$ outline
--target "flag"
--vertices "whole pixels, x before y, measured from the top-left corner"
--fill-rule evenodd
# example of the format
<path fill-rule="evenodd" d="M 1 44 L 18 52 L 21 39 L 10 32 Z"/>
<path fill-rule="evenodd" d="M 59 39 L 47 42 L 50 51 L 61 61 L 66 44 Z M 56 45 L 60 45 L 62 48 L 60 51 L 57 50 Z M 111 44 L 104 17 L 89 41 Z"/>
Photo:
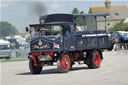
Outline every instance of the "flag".
<path fill-rule="evenodd" d="M 55 44 L 54 42 L 54 47 L 56 48 L 60 48 L 60 45 L 59 44 Z"/>

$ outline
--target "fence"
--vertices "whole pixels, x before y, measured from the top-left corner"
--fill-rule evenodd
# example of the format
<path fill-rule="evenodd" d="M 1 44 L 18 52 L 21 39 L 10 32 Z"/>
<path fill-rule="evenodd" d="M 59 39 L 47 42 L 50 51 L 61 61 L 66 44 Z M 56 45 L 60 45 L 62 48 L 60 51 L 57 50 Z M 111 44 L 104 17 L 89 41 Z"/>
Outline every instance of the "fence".
<path fill-rule="evenodd" d="M 20 48 L 18 49 L 12 49 L 11 52 L 11 59 L 27 59 L 28 57 L 29 48 Z"/>

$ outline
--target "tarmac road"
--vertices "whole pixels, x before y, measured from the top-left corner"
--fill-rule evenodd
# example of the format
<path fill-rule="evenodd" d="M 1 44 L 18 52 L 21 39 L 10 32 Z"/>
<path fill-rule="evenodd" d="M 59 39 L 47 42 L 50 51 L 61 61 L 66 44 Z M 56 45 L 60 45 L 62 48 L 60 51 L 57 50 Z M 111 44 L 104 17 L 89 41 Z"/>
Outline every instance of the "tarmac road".
<path fill-rule="evenodd" d="M 104 57 L 104 60 L 103 60 L 100 68 L 98 69 L 88 69 L 86 65 L 74 65 L 72 70 L 70 72 L 66 73 L 58 73 L 58 71 L 56 68 L 56 66 L 48 66 L 44 67 L 42 73 L 38 75 L 32 75 L 29 71 L 28 65 L 28 61 L 12 62 L 4 63 L 0 63 L 1 65 L 1 72 L 0 76 L 2 76 L 1 81 L 1 85 L 128 85 L 128 53 L 110 52 L 105 52 L 103 53 Z"/>

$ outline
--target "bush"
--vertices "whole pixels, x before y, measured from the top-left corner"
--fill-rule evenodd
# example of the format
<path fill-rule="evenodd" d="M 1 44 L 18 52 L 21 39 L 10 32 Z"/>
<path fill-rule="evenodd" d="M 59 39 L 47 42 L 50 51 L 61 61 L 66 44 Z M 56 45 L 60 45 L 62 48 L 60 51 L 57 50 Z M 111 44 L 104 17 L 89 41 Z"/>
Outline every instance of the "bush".
<path fill-rule="evenodd" d="M 123 20 L 119 23 L 117 23 L 114 27 L 107 29 L 110 31 L 128 31 L 128 23 L 123 23 L 124 20 Z"/>

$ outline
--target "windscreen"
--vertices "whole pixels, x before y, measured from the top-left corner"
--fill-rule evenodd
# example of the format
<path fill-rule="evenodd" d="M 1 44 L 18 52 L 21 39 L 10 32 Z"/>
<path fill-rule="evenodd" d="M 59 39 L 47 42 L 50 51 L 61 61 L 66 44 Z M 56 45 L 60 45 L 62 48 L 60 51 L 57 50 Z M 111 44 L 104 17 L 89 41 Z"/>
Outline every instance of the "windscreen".
<path fill-rule="evenodd" d="M 32 37 L 40 37 L 43 36 L 41 37 L 46 36 L 59 36 L 63 33 L 61 33 L 62 29 L 62 26 L 58 25 L 45 25 L 43 26 L 37 26 L 31 27 L 31 33 Z"/>
<path fill-rule="evenodd" d="M 0 45 L 0 50 L 2 50 L 9 49 L 9 45 Z"/>

